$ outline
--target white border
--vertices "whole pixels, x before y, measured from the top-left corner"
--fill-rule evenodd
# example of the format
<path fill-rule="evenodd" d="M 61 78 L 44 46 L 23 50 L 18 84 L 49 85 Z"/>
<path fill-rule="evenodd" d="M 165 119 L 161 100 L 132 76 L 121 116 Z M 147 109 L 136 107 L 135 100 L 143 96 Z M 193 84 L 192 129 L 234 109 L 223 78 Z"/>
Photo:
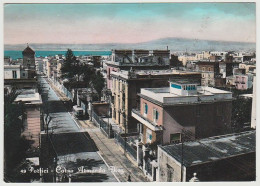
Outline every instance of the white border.
<path fill-rule="evenodd" d="M 259 47 L 259 38 L 257 33 L 259 33 L 259 29 L 258 27 L 260 24 L 259 20 L 260 2 L 253 0 L 247 1 L 249 0 L 221 0 L 215 1 L 195 0 L 197 1 L 191 0 L 185 0 L 180 1 L 174 0 L 169 0 L 167 1 L 161 0 L 162 1 L 156 0 L 103 0 L 100 1 L 94 0 L 38 0 L 2 0 L 0 9 L 1 19 L 0 23 L 2 31 L 0 41 L 3 45 L 0 45 L 0 53 L 1 65 L 3 65 L 4 49 L 3 40 L 4 42 L 3 27 L 4 20 L 3 15 L 4 8 L 4 3 L 156 3 L 161 2 L 159 3 L 176 2 L 187 2 L 185 3 L 194 2 L 251 2 L 256 2 L 256 40 L 257 38 L 256 47 L 256 53 L 257 59 L 260 54 Z M 257 153 L 256 157 L 257 157 L 256 163 L 257 173 L 256 182 L 210 182 L 211 185 L 217 185 L 221 184 L 226 185 L 259 185 L 259 156 L 258 158 L 259 152 L 259 138 L 257 135 Z M 1 70 L 0 84 L 1 83 L 1 93 L 2 106 L 0 107 L 1 117 L 0 117 L 2 121 L 0 126 L 1 126 L 0 130 L 3 131 L 3 78 L 3 67 Z M 0 169 L 2 170 L 0 176 L 0 184 L 6 184 L 3 180 L 3 140 L 4 136 L 2 131 L 0 134 L 2 141 L 1 139 L 2 144 Z M 97 185 L 110 184 L 114 184 L 112 185 L 119 184 L 121 185 L 126 184 L 134 184 L 136 185 L 137 183 L 78 183 L 79 184 Z M 191 183 L 185 182 L 187 183 L 162 183 L 167 185 L 192 184 L 208 185 L 210 183 Z M 161 183 L 147 182 L 149 183 L 139 183 L 137 184 L 143 185 L 148 185 L 150 186 L 156 184 L 163 184 Z M 259 83 L 259 78 L 257 75 L 257 94 L 260 88 Z M 257 104 L 256 113 L 258 113 L 259 105 L 258 107 L 259 100 L 257 97 Z M 256 121 L 257 125 L 259 125 L 258 118 Z M 257 67 L 257 74 L 259 73 L 259 69 Z M 7 184 L 9 185 L 19 185 L 17 184 Z M 26 185 L 21 183 L 20 185 Z M 69 183 L 74 185 L 75 183 Z M 45 183 L 39 183 L 42 184 L 47 184 Z M 28 185 L 28 183 L 25 184 Z M 55 183 L 58 184 L 60 183 Z"/>

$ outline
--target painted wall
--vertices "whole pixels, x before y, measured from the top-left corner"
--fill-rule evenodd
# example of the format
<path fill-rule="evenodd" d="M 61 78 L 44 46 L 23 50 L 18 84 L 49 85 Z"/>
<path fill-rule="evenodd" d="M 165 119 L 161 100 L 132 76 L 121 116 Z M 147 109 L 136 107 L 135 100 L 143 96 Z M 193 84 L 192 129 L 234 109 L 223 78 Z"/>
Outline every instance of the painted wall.
<path fill-rule="evenodd" d="M 181 180 L 181 167 L 180 163 L 175 160 L 166 153 L 159 148 L 158 149 L 158 167 L 158 171 L 159 177 L 158 175 L 159 180 L 157 181 L 162 182 L 168 182 L 166 181 L 175 182 L 180 182 Z M 168 180 L 169 175 L 169 171 L 172 167 L 173 172 L 173 176 L 171 180 Z"/>
<path fill-rule="evenodd" d="M 20 74 L 21 76 L 20 71 L 20 67 L 14 68 L 7 68 L 9 67 L 6 68 L 5 66 L 4 71 L 4 79 L 14 79 L 13 76 L 13 71 L 16 71 L 16 79 L 20 79 L 21 78 Z"/>
<path fill-rule="evenodd" d="M 21 134 L 24 135 L 28 140 L 32 140 L 33 144 L 31 144 L 35 147 L 38 147 L 39 145 L 39 137 L 41 130 L 40 112 L 40 108 L 38 107 L 35 107 L 31 108 L 27 108 L 26 110 L 27 116 L 25 124 L 25 131 Z"/>
<path fill-rule="evenodd" d="M 212 136 L 217 135 L 225 134 L 227 132 L 226 127 L 230 129 L 231 121 L 232 101 L 226 102 L 217 102 L 208 104 L 190 105 L 176 106 L 168 107 L 164 108 L 163 119 L 163 125 L 165 129 L 163 135 L 163 143 L 165 144 L 170 143 L 170 134 L 177 133 L 181 132 L 183 128 L 191 132 L 197 138 L 203 138 Z"/>
<path fill-rule="evenodd" d="M 143 116 L 147 118 L 147 119 L 159 125 L 159 126 L 163 125 L 163 108 L 150 102 L 145 100 L 142 98 L 141 97 L 140 111 Z M 157 110 L 159 114 L 158 116 L 158 120 L 155 122 L 154 121 L 154 115 L 153 117 L 154 112 L 152 111 L 155 109 Z M 144 107 L 145 103 L 147 104 L 148 108 L 148 112 L 146 116 L 145 116 L 144 111 Z"/>
<path fill-rule="evenodd" d="M 111 89 L 115 88 L 113 86 L 112 77 L 111 79 L 110 75 L 112 71 L 116 71 L 116 73 L 119 69 L 114 67 L 108 66 L 107 67 L 107 79 L 106 77 L 107 81 L 107 89 L 113 90 Z"/>

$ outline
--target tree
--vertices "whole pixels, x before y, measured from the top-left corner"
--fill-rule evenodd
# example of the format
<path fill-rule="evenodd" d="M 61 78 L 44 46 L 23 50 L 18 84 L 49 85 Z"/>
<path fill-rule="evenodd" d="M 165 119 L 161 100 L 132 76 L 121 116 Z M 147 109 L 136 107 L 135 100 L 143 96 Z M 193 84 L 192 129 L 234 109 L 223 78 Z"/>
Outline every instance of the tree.
<path fill-rule="evenodd" d="M 5 103 L 4 104 L 4 180 L 7 182 L 16 182 L 27 181 L 26 177 L 21 176 L 20 171 L 17 167 L 21 167 L 21 163 L 25 160 L 26 156 L 26 152 L 30 147 L 29 142 L 23 137 L 21 135 L 23 128 L 22 116 L 24 115 L 23 110 L 24 104 L 15 104 L 13 103 L 19 93 L 19 92 L 13 89 L 9 93 L 5 94 L 4 99 Z"/>
<path fill-rule="evenodd" d="M 68 78 L 69 80 L 68 84 L 70 84 L 70 88 L 74 89 L 74 95 L 73 102 L 75 103 L 77 99 L 77 89 L 80 88 L 80 87 L 82 83 L 86 86 L 88 85 L 91 80 L 92 76 L 94 72 L 93 69 L 86 64 L 82 64 L 79 60 L 77 60 L 73 53 L 71 49 L 68 49 L 67 53 L 66 54 L 66 58 L 63 64 L 61 69 L 62 75 L 61 77 L 64 78 Z"/>
<path fill-rule="evenodd" d="M 66 58 L 63 63 L 61 69 L 62 74 L 61 77 L 64 78 L 72 78 L 73 76 L 73 74 L 71 70 L 72 65 L 75 59 L 75 57 L 71 49 L 68 49 L 66 53 Z"/>
<path fill-rule="evenodd" d="M 104 87 L 105 83 L 105 81 L 102 74 L 101 75 L 100 71 L 97 71 L 95 75 L 94 75 L 92 80 L 93 86 L 93 87 L 97 92 L 99 96 L 99 100 L 101 99 L 102 91 Z"/>
<path fill-rule="evenodd" d="M 231 116 L 232 127 L 234 131 L 235 132 L 239 132 L 244 130 L 245 123 L 247 123 L 251 121 L 251 115 L 252 103 L 252 99 L 238 98 L 232 102 L 232 118 Z"/>
<path fill-rule="evenodd" d="M 170 65 L 172 67 L 183 67 L 183 65 L 181 61 L 179 61 L 178 56 L 172 55 L 171 54 Z"/>

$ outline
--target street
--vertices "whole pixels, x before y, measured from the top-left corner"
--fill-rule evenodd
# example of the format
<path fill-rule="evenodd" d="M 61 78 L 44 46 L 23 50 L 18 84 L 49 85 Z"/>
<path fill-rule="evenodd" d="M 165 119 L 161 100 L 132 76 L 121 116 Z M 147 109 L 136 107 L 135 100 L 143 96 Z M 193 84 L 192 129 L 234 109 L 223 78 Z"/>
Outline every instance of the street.
<path fill-rule="evenodd" d="M 116 182 L 118 181 L 105 163 L 100 155 L 99 156 L 98 150 L 95 144 L 87 132 L 82 132 L 82 131 L 68 111 L 64 104 L 56 94 L 49 84 L 47 82 L 45 78 L 39 77 L 38 81 L 39 81 L 44 92 L 48 92 L 48 97 L 43 97 L 43 101 L 48 107 L 49 117 L 50 115 L 51 119 L 49 126 L 49 134 L 52 135 L 52 139 L 55 150 L 58 156 L 57 169 L 56 168 L 57 176 L 57 181 L 59 181 L 63 175 L 67 176 L 71 175 L 71 182 Z"/>

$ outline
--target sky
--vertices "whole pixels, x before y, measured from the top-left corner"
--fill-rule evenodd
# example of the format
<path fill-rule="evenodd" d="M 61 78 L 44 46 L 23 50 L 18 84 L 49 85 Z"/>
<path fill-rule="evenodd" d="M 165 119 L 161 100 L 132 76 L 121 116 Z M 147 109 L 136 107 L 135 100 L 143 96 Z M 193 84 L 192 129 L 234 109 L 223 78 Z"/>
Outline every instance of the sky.
<path fill-rule="evenodd" d="M 136 43 L 171 37 L 190 38 L 195 39 L 228 41 L 249 42 L 256 42 L 256 10 L 255 3 L 139 3 L 132 4 L 4 4 L 4 44 L 11 44 L 39 43 L 72 44 L 123 43 Z"/>

